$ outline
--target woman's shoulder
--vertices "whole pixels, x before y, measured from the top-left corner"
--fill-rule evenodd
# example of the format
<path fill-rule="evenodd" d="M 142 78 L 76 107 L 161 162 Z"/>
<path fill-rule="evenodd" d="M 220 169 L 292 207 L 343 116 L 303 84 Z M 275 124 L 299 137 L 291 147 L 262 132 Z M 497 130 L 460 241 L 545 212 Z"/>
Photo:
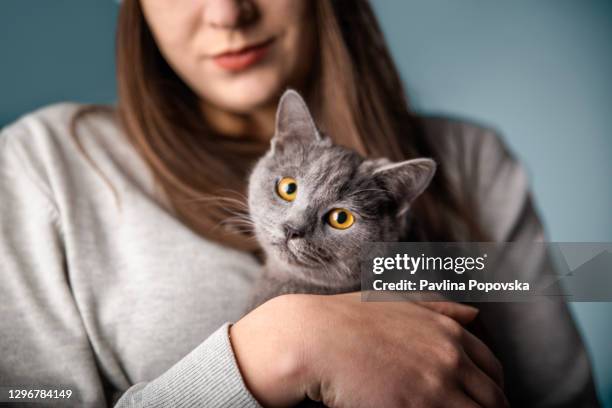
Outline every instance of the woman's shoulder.
<path fill-rule="evenodd" d="M 49 146 L 49 144 L 58 145 L 64 145 L 73 143 L 72 132 L 96 133 L 98 136 L 118 133 L 118 121 L 113 107 L 104 105 L 88 105 L 70 102 L 63 102 L 49 105 L 25 114 L 12 123 L 6 126 L 0 130 L 1 137 L 14 143 L 23 143 L 39 147 Z"/>
<path fill-rule="evenodd" d="M 484 160 L 491 161 L 507 160 L 516 161 L 516 155 L 509 147 L 501 133 L 492 126 L 465 119 L 447 116 L 421 116 L 426 136 L 431 141 L 438 152 L 448 159 L 471 162 Z"/>
<path fill-rule="evenodd" d="M 492 182 L 498 180 L 512 178 L 523 183 L 527 182 L 525 171 L 516 154 L 509 146 L 500 132 L 493 127 L 462 119 L 440 116 L 422 116 L 421 119 L 426 136 L 442 161 L 441 165 L 446 167 L 464 180 L 475 180 Z"/>
<path fill-rule="evenodd" d="M 121 144 L 119 135 L 120 131 L 114 110 L 111 106 L 95 105 L 87 105 L 65 102 L 49 105 L 26 114 L 0 130 L 0 156 L 5 163 L 20 161 L 19 166 L 28 166 L 43 179 L 62 168 L 67 172 L 76 174 L 82 171 L 83 162 L 77 140 L 83 145 L 89 153 L 94 155 L 110 146 Z"/>
<path fill-rule="evenodd" d="M 95 186 L 100 180 L 100 173 L 120 184 L 124 179 L 149 181 L 141 176 L 147 171 L 125 136 L 114 107 L 102 105 L 87 105 L 75 103 L 59 103 L 45 107 L 24 115 L 0 131 L 0 161 L 4 169 L 11 172 L 22 171 L 29 174 L 31 179 L 35 179 L 37 184 L 48 190 L 53 190 L 51 186 L 72 186 L 82 192 Z"/>
<path fill-rule="evenodd" d="M 529 177 L 525 168 L 514 151 L 509 147 L 500 132 L 491 127 L 469 121 L 447 117 L 422 117 L 425 133 L 438 155 L 440 170 L 444 170 L 457 194 L 476 210 L 483 224 L 495 229 L 490 234 L 499 240 L 505 240 L 510 234 L 513 226 L 530 201 Z"/>

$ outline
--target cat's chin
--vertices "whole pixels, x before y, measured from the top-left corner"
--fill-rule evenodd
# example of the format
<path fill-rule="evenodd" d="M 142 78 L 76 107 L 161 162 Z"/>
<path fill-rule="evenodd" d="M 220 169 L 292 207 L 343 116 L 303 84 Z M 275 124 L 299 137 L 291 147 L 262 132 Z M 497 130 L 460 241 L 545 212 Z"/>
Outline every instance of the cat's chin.
<path fill-rule="evenodd" d="M 285 248 L 284 250 L 279 251 L 279 260 L 289 265 L 294 266 L 298 266 L 303 268 L 307 268 L 314 267 L 314 265 L 311 265 L 303 261 L 295 254 L 289 249 Z"/>

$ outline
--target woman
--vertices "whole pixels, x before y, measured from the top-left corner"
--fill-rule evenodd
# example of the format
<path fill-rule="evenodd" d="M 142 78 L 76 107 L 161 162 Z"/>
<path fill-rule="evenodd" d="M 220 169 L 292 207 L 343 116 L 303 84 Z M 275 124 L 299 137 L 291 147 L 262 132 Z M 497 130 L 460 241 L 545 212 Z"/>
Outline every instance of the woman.
<path fill-rule="evenodd" d="M 30 383 L 39 388 L 71 389 L 71 398 L 53 401 L 74 406 L 291 406 L 307 397 L 324 401 L 328 406 L 445 407 L 551 406 L 597 407 L 588 360 L 568 311 L 562 303 L 530 305 L 492 304 L 477 309 L 453 303 L 361 303 L 357 294 L 332 296 L 286 295 L 272 300 L 241 317 L 249 289 L 259 267 L 252 238 L 220 227 L 232 212 L 224 205 L 244 192 L 246 176 L 255 159 L 266 150 L 274 128 L 274 114 L 278 97 L 287 86 L 299 89 L 306 97 L 319 125 L 338 142 L 365 154 L 396 159 L 428 155 L 443 164 L 430 189 L 415 203 L 409 239 L 436 241 L 471 240 L 542 240 L 542 228 L 531 205 L 523 170 L 492 132 L 467 124 L 440 119 L 424 119 L 409 112 L 399 78 L 367 1 L 225 0 L 123 0 L 117 39 L 118 109 L 60 104 L 28 115 L 4 130 L 0 142 L 0 203 L 2 300 L 0 384 L 18 388 Z M 475 317 L 488 334 L 486 345 L 465 328 Z"/>

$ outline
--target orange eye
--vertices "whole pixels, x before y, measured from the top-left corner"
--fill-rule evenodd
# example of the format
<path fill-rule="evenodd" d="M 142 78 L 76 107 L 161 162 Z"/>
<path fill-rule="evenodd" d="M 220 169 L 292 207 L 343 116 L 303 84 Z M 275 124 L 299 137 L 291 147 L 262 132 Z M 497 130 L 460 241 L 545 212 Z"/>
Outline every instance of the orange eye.
<path fill-rule="evenodd" d="M 295 179 L 288 177 L 284 177 L 278 182 L 276 190 L 278 195 L 283 199 L 287 201 L 294 201 L 297 195 L 297 183 Z"/>
<path fill-rule="evenodd" d="M 348 228 L 352 226 L 354 222 L 354 216 L 349 210 L 341 208 L 332 210 L 327 217 L 328 224 L 334 228 L 343 230 Z"/>

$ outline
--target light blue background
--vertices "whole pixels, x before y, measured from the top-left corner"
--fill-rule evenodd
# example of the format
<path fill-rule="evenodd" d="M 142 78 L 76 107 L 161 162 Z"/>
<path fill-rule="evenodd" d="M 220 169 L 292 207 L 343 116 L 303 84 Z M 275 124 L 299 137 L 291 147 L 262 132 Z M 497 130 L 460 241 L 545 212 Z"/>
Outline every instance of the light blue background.
<path fill-rule="evenodd" d="M 500 130 L 529 171 L 537 203 L 552 241 L 612 241 L 612 0 L 514 0 L 505 2 L 480 0 L 375 0 L 375 6 L 415 107 L 422 111 L 464 117 L 493 126 Z M 0 126 L 37 107 L 61 100 L 108 102 L 115 98 L 113 45 L 117 4 L 110 0 L 56 0 L 52 1 L 4 0 L 0 6 Z M 608 407 L 612 407 L 612 304 L 573 304 L 574 311 L 592 356 L 600 392 Z"/>

